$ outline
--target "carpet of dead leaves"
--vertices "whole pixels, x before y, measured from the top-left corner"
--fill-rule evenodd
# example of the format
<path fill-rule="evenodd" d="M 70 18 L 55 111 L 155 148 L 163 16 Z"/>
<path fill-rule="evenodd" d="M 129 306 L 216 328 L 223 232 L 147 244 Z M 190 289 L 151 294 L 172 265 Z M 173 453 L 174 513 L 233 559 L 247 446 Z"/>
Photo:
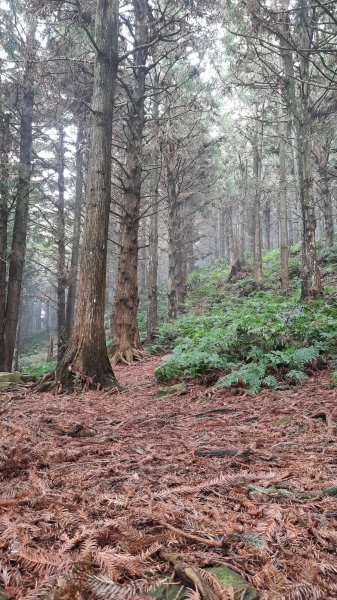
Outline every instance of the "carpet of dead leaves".
<path fill-rule="evenodd" d="M 307 498 L 305 492 L 314 492 L 337 485 L 337 420 L 336 391 L 328 387 L 329 373 L 319 373 L 299 386 L 288 390 L 263 392 L 254 397 L 243 390 L 221 391 L 193 382 L 188 383 L 187 390 L 155 399 L 156 384 L 152 374 L 160 359 L 153 356 L 131 366 L 116 367 L 117 378 L 128 390 L 114 395 L 93 391 L 71 396 L 33 393 L 0 395 L 0 597 L 12 599 L 119 597 L 98 592 L 62 592 L 62 584 L 75 569 L 95 569 L 96 581 L 109 582 L 107 578 L 122 585 L 123 597 L 147 597 L 139 582 L 149 582 L 171 569 L 161 554 L 163 550 L 180 554 L 186 561 L 199 566 L 224 564 L 238 571 L 260 591 L 262 599 L 337 599 L 337 502 L 334 496 L 317 495 Z M 262 491 L 249 495 L 249 484 L 265 487 L 284 488 L 292 493 L 286 496 Z M 235 456 L 196 456 L 195 451 L 225 449 L 239 451 Z"/>

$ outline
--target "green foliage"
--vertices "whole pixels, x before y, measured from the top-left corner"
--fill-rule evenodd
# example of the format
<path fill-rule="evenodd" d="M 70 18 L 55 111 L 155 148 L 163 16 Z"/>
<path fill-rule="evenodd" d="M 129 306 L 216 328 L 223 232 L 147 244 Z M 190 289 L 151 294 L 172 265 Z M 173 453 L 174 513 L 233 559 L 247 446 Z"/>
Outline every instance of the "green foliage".
<path fill-rule="evenodd" d="M 56 361 L 52 360 L 44 362 L 31 366 L 25 366 L 27 365 L 27 361 L 22 361 L 21 364 L 21 371 L 24 373 L 31 375 L 35 375 L 38 377 L 43 376 L 44 374 L 49 372 L 55 369 L 56 365 Z"/>
<path fill-rule="evenodd" d="M 222 263 L 213 265 L 211 270 L 199 269 L 190 276 L 188 305 L 191 313 L 160 326 L 156 343 L 157 349 L 173 349 L 156 371 L 157 380 L 162 382 L 181 377 L 198 377 L 215 370 L 221 371 L 222 375 L 217 384 L 220 388 L 237 384 L 243 385 L 255 394 L 263 387 L 274 389 L 280 386 L 295 384 L 306 378 L 305 369 L 322 355 L 333 353 L 337 337 L 337 305 L 335 291 L 327 291 L 324 297 L 303 303 L 299 301 L 298 289 L 294 283 L 292 295 L 287 297 L 271 289 L 267 291 L 252 289 L 253 285 L 250 276 L 245 277 L 234 284 L 226 284 L 224 267 Z M 274 250 L 264 258 L 266 276 L 275 280 L 279 267 L 279 250 Z M 296 246 L 292 252 L 294 272 L 299 268 L 299 254 Z"/>

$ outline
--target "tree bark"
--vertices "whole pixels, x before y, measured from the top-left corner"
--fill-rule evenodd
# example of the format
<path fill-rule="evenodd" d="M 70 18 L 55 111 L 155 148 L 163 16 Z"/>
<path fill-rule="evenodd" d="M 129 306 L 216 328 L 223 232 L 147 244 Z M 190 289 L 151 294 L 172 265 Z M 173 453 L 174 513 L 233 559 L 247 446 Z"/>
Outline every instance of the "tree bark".
<path fill-rule="evenodd" d="M 64 178 L 65 161 L 64 150 L 64 131 L 62 125 L 59 128 L 59 135 L 57 147 L 58 163 L 58 193 L 57 216 L 57 245 L 58 249 L 57 268 L 57 324 L 58 346 L 58 361 L 60 361 L 64 353 L 66 345 L 65 301 L 65 293 L 67 281 L 65 270 L 65 221 L 64 198 L 65 185 Z"/>
<path fill-rule="evenodd" d="M 159 104 L 158 98 L 154 98 L 153 103 L 153 119 L 155 131 L 155 145 L 152 154 L 152 172 L 151 185 L 152 213 L 150 217 L 149 246 L 148 288 L 148 298 L 147 341 L 150 342 L 154 340 L 157 325 L 158 311 L 158 218 L 158 205 L 159 195 L 158 191 L 159 179 L 159 169 L 158 134 Z M 158 82 L 156 79 L 155 86 L 158 87 Z"/>
<path fill-rule="evenodd" d="M 75 202 L 74 211 L 72 248 L 71 263 L 66 311 L 66 325 L 67 337 L 69 338 L 72 329 L 74 317 L 78 274 L 81 225 L 81 215 L 83 200 L 83 150 L 82 146 L 85 136 L 82 128 L 79 124 L 77 132 L 76 149 L 76 179 Z"/>
<path fill-rule="evenodd" d="M 138 238 L 141 194 L 142 172 L 142 154 L 144 122 L 144 112 L 146 65 L 148 50 L 146 46 L 148 35 L 148 0 L 133 0 L 135 23 L 135 48 L 140 47 L 134 51 L 134 61 L 132 89 L 129 90 L 127 152 L 125 172 L 126 176 L 123 199 L 122 238 L 118 261 L 117 281 L 112 316 L 112 336 L 111 359 L 113 364 L 120 362 L 130 363 L 133 359 L 138 359 L 143 355 L 141 345 L 138 328 L 137 315 L 139 301 L 138 292 Z"/>
<path fill-rule="evenodd" d="M 139 228 L 139 241 L 140 245 L 139 252 L 139 293 L 144 294 L 147 288 L 147 281 L 148 277 L 147 270 L 147 250 L 146 246 L 147 238 L 147 219 L 143 218 Z"/>
<path fill-rule="evenodd" d="M 7 231 L 8 225 L 8 195 L 9 173 L 10 130 L 9 128 L 10 122 L 10 116 L 8 113 L 0 116 L 1 155 L 0 176 L 0 366 L 3 361 L 4 339 L 3 340 L 5 320 L 6 302 L 7 283 L 6 279 L 7 275 L 7 251 L 8 235 Z"/>
<path fill-rule="evenodd" d="M 261 221 L 261 216 L 260 212 L 261 206 L 261 159 L 259 146 L 258 129 L 258 124 L 256 120 L 254 129 L 253 150 L 253 169 L 254 187 L 253 210 L 253 234 L 254 236 L 253 241 L 254 269 L 254 278 L 258 283 L 262 282 L 262 251 L 261 244 L 262 240 Z"/>
<path fill-rule="evenodd" d="M 322 205 L 324 220 L 325 244 L 327 248 L 333 247 L 334 243 L 334 231 L 333 216 L 331 196 L 330 192 L 329 177 L 328 172 L 327 165 L 324 165 L 321 170 L 321 178 L 322 200 Z"/>
<path fill-rule="evenodd" d="M 34 76 L 35 38 L 36 24 L 30 23 L 28 27 L 25 50 L 26 56 L 26 61 L 22 87 L 23 91 L 20 131 L 20 150 L 19 169 L 13 230 L 9 267 L 5 319 L 3 338 L 3 352 L 0 358 L 0 371 L 11 371 L 18 323 L 26 245 L 29 200 L 31 173 L 32 127 L 34 96 Z"/>
<path fill-rule="evenodd" d="M 169 142 L 171 156 L 168 161 L 167 167 L 168 215 L 169 260 L 169 288 L 168 292 L 169 308 L 169 314 L 170 318 L 176 318 L 181 311 L 185 299 L 186 291 L 186 282 L 184 278 L 183 261 L 183 240 L 182 229 L 183 221 L 181 212 L 182 210 L 182 203 L 177 196 L 174 172 L 171 168 L 170 164 L 175 153 L 175 144 L 172 139 Z"/>
<path fill-rule="evenodd" d="M 310 94 L 310 49 L 312 44 L 311 33 L 308 27 L 309 20 L 308 15 L 309 11 L 308 0 L 302 0 L 299 14 L 298 29 L 300 36 L 300 45 L 306 50 L 300 54 L 301 81 L 298 85 L 297 94 L 295 88 L 292 52 L 290 48 L 281 51 L 281 55 L 285 74 L 285 95 L 296 135 L 296 164 L 298 173 L 299 189 L 299 197 L 302 221 L 301 250 L 301 299 L 319 296 L 322 292 L 320 272 L 318 267 L 315 237 L 316 224 L 313 189 L 312 144 Z M 289 12 L 283 16 L 282 27 L 282 34 L 279 41 L 282 46 L 289 33 Z M 289 7 L 289 1 L 285 0 L 285 9 Z"/>
<path fill-rule="evenodd" d="M 219 236 L 219 252 L 220 258 L 225 258 L 225 254 L 226 250 L 225 245 L 225 209 L 222 205 L 218 210 Z"/>
<path fill-rule="evenodd" d="M 268 252 L 271 248 L 271 207 L 270 202 L 271 201 L 267 200 L 264 207 L 263 211 L 264 229 L 265 248 Z"/>
<path fill-rule="evenodd" d="M 118 385 L 114 376 L 107 352 L 104 325 L 104 310 L 108 231 L 111 196 L 111 155 L 113 103 L 118 60 L 118 0 L 97 0 L 96 5 L 95 40 L 100 49 L 96 53 L 94 71 L 94 80 L 90 132 L 90 159 L 88 173 L 86 213 L 80 267 L 80 275 L 78 301 L 76 308 L 74 326 L 67 349 L 57 368 L 57 383 L 63 388 L 74 389 L 74 374 L 81 380 L 85 388 L 110 388 Z"/>
<path fill-rule="evenodd" d="M 279 145 L 279 220 L 280 242 L 281 266 L 281 271 L 280 275 L 282 291 L 287 294 L 289 288 L 288 255 L 288 226 L 287 203 L 287 190 L 286 167 L 286 125 L 284 121 L 284 117 L 281 104 L 281 98 L 277 105 L 278 109 L 278 123 Z"/>

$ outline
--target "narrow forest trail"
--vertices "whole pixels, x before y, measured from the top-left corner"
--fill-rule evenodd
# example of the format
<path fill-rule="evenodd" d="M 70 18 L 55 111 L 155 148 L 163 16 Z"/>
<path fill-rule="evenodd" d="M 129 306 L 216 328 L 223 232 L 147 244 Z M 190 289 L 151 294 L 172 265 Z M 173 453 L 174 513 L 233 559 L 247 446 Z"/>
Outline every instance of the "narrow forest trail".
<path fill-rule="evenodd" d="M 0 400 L 1 423 L 0 496 L 0 565 L 6 569 L 3 584 L 9 599 L 41 598 L 47 587 L 57 585 L 57 577 L 89 558 L 99 565 L 101 573 L 123 584 L 139 578 L 147 579 L 170 569 L 158 552 L 161 548 L 181 553 L 185 559 L 199 566 L 222 563 L 237 569 L 262 592 L 262 598 L 336 598 L 336 570 L 334 550 L 336 543 L 336 490 L 329 489 L 337 485 L 336 391 L 327 387 L 328 373 L 319 373 L 297 388 L 251 396 L 242 390 L 220 391 L 191 382 L 184 391 L 161 397 L 153 397 L 158 388 L 152 373 L 161 359 L 152 357 L 130 366 L 116 366 L 115 373 L 127 391 L 112 396 L 102 392 L 90 392 L 72 396 L 30 393 L 24 399 L 4 393 Z M 204 456 L 206 450 L 222 450 L 222 456 Z"/>

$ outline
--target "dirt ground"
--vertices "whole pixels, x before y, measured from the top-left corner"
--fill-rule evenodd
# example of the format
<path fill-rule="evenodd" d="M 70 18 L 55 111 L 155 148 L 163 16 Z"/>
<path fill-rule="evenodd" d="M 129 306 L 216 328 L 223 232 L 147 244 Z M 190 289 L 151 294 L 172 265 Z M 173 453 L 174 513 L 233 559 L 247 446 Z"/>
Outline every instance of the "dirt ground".
<path fill-rule="evenodd" d="M 225 564 L 240 572 L 261 594 L 262 600 L 337 599 L 337 489 L 337 418 L 336 390 L 328 388 L 329 374 L 324 372 L 289 390 L 262 392 L 254 397 L 241 389 L 221 391 L 191 381 L 185 390 L 161 397 L 153 396 L 158 389 L 152 374 L 160 359 L 153 356 L 131 366 L 115 367 L 117 378 L 128 389 L 120 394 L 90 392 L 71 396 L 31 393 L 3 393 L 0 397 L 0 598 L 13 599 L 118 597 L 82 591 L 79 577 L 77 592 L 61 591 L 68 574 L 93 569 L 103 583 L 106 577 L 123 586 L 124 598 L 145 598 L 147 589 L 159 575 L 172 569 L 161 554 L 163 550 L 180 554 L 187 562 L 200 567 Z"/>

